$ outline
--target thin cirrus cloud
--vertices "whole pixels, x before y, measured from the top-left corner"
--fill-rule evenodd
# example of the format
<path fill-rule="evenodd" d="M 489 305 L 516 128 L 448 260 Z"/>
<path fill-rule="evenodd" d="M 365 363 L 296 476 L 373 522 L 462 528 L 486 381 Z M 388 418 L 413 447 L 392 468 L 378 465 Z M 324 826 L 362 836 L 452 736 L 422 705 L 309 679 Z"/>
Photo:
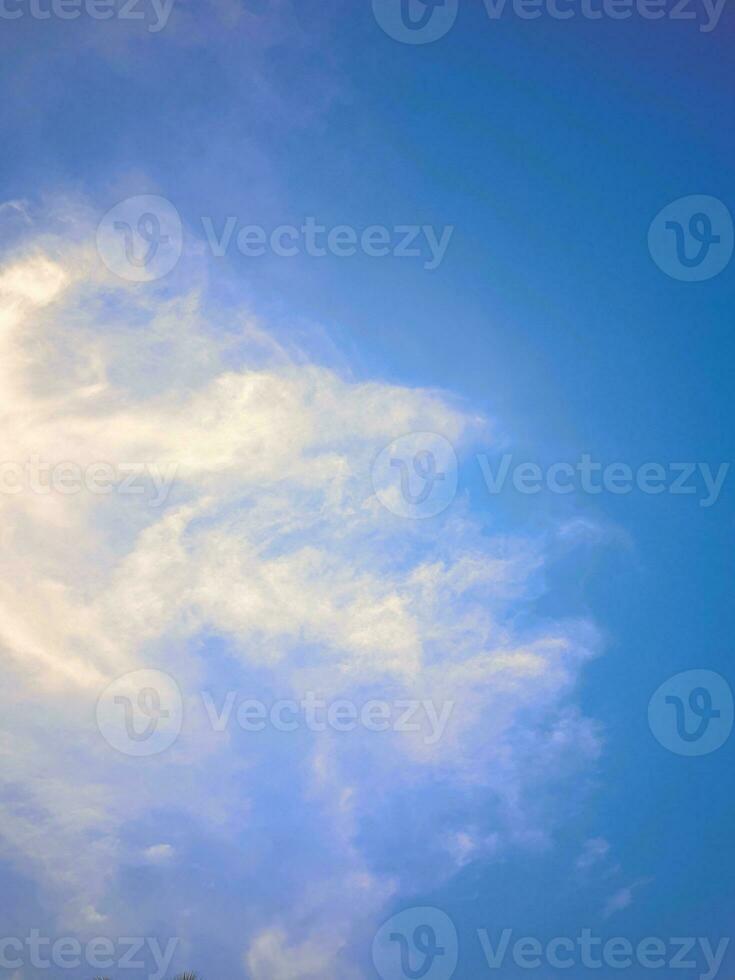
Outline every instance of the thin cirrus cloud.
<path fill-rule="evenodd" d="M 31 882 L 53 926 L 88 934 L 142 935 L 156 923 L 182 939 L 181 956 L 195 955 L 198 943 L 217 945 L 254 980 L 361 977 L 359 951 L 392 904 L 450 876 L 463 864 L 548 837 L 553 795 L 538 792 L 582 771 L 599 752 L 599 733 L 574 702 L 580 671 L 600 645 L 590 622 L 538 619 L 531 610 L 546 564 L 542 544 L 519 534 L 488 535 L 461 495 L 445 513 L 430 521 L 411 521 L 386 512 L 371 489 L 370 466 L 387 443 L 409 431 L 438 431 L 461 451 L 483 431 L 476 417 L 439 393 L 350 378 L 275 340 L 244 314 L 223 330 L 200 288 L 129 286 L 107 276 L 83 233 L 68 245 L 41 228 L 6 253 L 0 277 L 0 400 L 5 460 L 154 465 L 171 477 L 169 492 L 152 507 L 152 495 L 0 493 L 4 577 L 0 585 L 0 649 L 10 684 L 3 687 L 2 859 L 21 881 Z M 213 732 L 199 695 L 206 690 L 237 690 L 245 697 L 300 698 L 315 690 L 328 699 L 426 699 L 455 703 L 449 722 L 437 740 L 400 732 Z M 127 758 L 111 749 L 94 727 L 95 703 L 109 682 L 141 667 L 167 671 L 183 691 L 186 724 L 174 746 L 152 759 Z M 146 894 L 136 894 L 133 874 L 145 856 Z"/>

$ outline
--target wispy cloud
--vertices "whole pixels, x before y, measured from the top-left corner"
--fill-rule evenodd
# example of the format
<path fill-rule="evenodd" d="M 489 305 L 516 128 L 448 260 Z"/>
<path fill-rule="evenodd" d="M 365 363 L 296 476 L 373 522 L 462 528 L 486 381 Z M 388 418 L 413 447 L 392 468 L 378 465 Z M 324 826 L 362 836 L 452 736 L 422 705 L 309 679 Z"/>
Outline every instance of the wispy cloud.
<path fill-rule="evenodd" d="M 461 501 L 429 523 L 398 518 L 384 509 L 371 489 L 370 466 L 384 446 L 407 431 L 438 431 L 461 451 L 477 431 L 477 419 L 438 394 L 374 381 L 357 382 L 284 347 L 242 316 L 243 329 L 218 331 L 197 290 L 126 286 L 107 278 L 83 233 L 72 246 L 42 234 L 18 247 L 0 271 L 0 400 L 5 460 L 71 461 L 80 466 L 136 461 L 175 469 L 176 479 L 161 507 L 138 496 L 47 493 L 0 494 L 4 569 L 0 590 L 0 648 L 10 683 L 3 688 L 2 854 L 79 933 L 114 928 L 140 934 L 163 914 L 175 935 L 212 932 L 256 978 L 359 977 L 349 944 L 362 943 L 391 897 L 444 877 L 475 854 L 538 839 L 554 821 L 538 786 L 566 780 L 598 753 L 598 731 L 574 704 L 575 684 L 599 641 L 590 623 L 533 619 L 532 604 L 545 563 L 541 543 L 513 535 L 488 536 Z M 455 709 L 443 737 L 431 745 L 413 732 L 252 736 L 209 729 L 196 692 L 225 683 L 251 696 L 301 697 L 310 691 L 360 701 L 379 696 L 452 700 Z M 145 666 L 173 675 L 183 694 L 186 724 L 176 744 L 155 759 L 130 759 L 112 750 L 94 727 L 95 703 L 112 679 Z M 159 876 L 184 884 L 193 860 L 207 889 L 179 888 L 164 914 L 156 901 Z M 151 865 L 150 891 L 132 903 L 126 871 L 143 853 Z M 249 896 L 236 907 L 216 895 L 235 879 Z"/>
<path fill-rule="evenodd" d="M 617 912 L 625 910 L 633 903 L 636 890 L 650 883 L 651 878 L 645 878 L 634 882 L 627 886 L 621 888 L 614 892 L 608 899 L 605 905 L 603 912 L 604 917 L 608 918 Z"/>
<path fill-rule="evenodd" d="M 607 857 L 610 851 L 610 844 L 605 838 L 599 837 L 587 839 L 583 846 L 582 852 L 577 859 L 576 864 L 577 871 L 586 871 L 604 861 Z"/>

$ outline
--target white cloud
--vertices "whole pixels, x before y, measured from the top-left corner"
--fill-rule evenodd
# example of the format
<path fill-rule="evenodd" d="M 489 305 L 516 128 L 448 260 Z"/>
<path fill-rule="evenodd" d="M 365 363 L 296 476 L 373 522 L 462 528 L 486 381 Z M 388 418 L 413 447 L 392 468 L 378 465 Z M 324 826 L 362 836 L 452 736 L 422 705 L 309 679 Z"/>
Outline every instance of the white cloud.
<path fill-rule="evenodd" d="M 588 839 L 584 844 L 582 851 L 576 862 L 576 867 L 578 871 L 587 871 L 593 867 L 605 861 L 610 851 L 610 843 L 604 838 L 598 837 Z"/>
<path fill-rule="evenodd" d="M 603 910 L 603 914 L 604 918 L 608 918 L 617 912 L 622 911 L 629 907 L 633 903 L 636 890 L 650 883 L 652 879 L 646 878 L 634 882 L 627 886 L 621 888 L 614 892 L 607 900 Z"/>
<path fill-rule="evenodd" d="M 479 422 L 436 393 L 374 382 L 357 382 L 278 346 L 246 318 L 239 337 L 213 329 L 196 291 L 129 287 L 107 280 L 82 236 L 73 247 L 45 237 L 17 252 L 0 272 L 0 403 L 6 461 L 146 463 L 177 468 L 173 492 L 158 509 L 136 495 L 0 494 L 0 522 L 5 574 L 0 585 L 0 646 L 8 682 L 3 693 L 2 857 L 33 882 L 68 927 L 88 932 L 101 919 L 109 929 L 140 930 L 167 911 L 126 901 L 123 870 L 142 851 L 161 873 L 181 874 L 187 862 L 167 823 L 175 812 L 199 844 L 228 852 L 221 869 L 201 871 L 203 881 L 236 874 L 245 894 L 237 932 L 227 934 L 255 979 L 361 976 L 348 951 L 373 927 L 389 897 L 421 884 L 407 855 L 422 850 L 425 877 L 436 881 L 475 854 L 546 839 L 554 818 L 539 803 L 538 786 L 573 776 L 598 751 L 597 729 L 577 711 L 573 696 L 581 666 L 597 647 L 596 631 L 586 622 L 533 621 L 530 608 L 544 557 L 533 540 L 487 536 L 459 499 L 440 519 L 416 523 L 388 514 L 373 496 L 369 467 L 382 448 L 405 431 L 438 431 L 461 450 Z M 253 696 L 375 697 L 451 699 L 456 706 L 445 736 L 432 746 L 415 733 L 292 736 L 286 754 L 274 738 L 242 740 L 207 728 L 197 692 L 225 680 Z M 94 727 L 95 702 L 113 678 L 146 666 L 170 672 L 183 691 L 187 723 L 176 745 L 160 757 L 131 760 L 109 748 Z M 171 929 L 186 937 L 191 916 L 216 936 L 219 914 L 204 891 L 170 910 Z M 133 848 L 129 839 L 143 828 L 147 839 Z M 261 864 L 280 842 L 267 874 Z"/>
<path fill-rule="evenodd" d="M 162 864 L 171 860 L 175 854 L 175 849 L 169 844 L 164 843 L 150 846 L 144 850 L 144 858 L 149 862 L 153 864 Z"/>
<path fill-rule="evenodd" d="M 623 887 L 611 895 L 606 903 L 603 914 L 606 919 L 618 911 L 621 911 L 630 906 L 633 900 L 633 889 L 630 887 Z"/>
<path fill-rule="evenodd" d="M 255 980 L 317 980 L 331 973 L 336 951 L 330 944 L 324 944 L 319 940 L 308 940 L 298 945 L 291 944 L 287 933 L 281 928 L 266 930 L 254 939 L 246 956 L 246 963 L 250 976 Z"/>

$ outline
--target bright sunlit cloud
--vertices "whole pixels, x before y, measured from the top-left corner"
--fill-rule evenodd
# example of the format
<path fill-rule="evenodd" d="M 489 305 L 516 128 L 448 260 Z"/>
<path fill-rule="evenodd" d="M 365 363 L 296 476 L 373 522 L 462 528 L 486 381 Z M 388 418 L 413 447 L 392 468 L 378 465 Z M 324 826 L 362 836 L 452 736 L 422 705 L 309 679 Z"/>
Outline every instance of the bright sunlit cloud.
<path fill-rule="evenodd" d="M 0 651 L 15 688 L 3 691 L 3 858 L 38 889 L 45 908 L 62 910 L 57 921 L 82 934 L 144 935 L 164 920 L 172 937 L 199 932 L 234 949 L 255 980 L 359 977 L 349 943 L 365 942 L 393 900 L 452 874 L 472 860 L 520 847 L 548 846 L 555 815 L 541 788 L 561 784 L 597 756 L 599 733 L 574 702 L 580 670 L 600 645 L 592 625 L 533 616 L 545 564 L 543 543 L 510 533 L 488 536 L 462 498 L 430 522 L 390 514 L 375 496 L 370 467 L 386 445 L 408 432 L 435 432 L 462 452 L 485 424 L 438 393 L 348 377 L 280 344 L 248 319 L 219 340 L 198 290 L 154 293 L 107 277 L 84 238 L 73 248 L 40 233 L 8 257 L 0 275 L 0 415 L 5 436 L 2 461 L 34 469 L 36 486 L 14 484 L 29 471 L 5 470 L 0 505 L 5 574 L 0 585 Z M 217 732 L 202 691 L 221 714 L 227 690 L 241 698 L 347 700 L 359 709 L 378 695 L 391 703 L 420 702 L 419 725 L 379 731 L 267 730 L 254 735 L 229 725 Z M 149 759 L 130 758 L 107 743 L 95 726 L 96 702 L 116 677 L 143 669 L 166 672 L 181 690 L 184 725 L 172 747 Z M 104 492 L 43 490 L 49 468 L 64 462 L 102 487 L 109 466 L 117 482 Z M 250 897 L 236 919 L 210 889 L 236 879 Z M 179 865 L 196 850 L 202 855 L 196 889 Z M 155 899 L 167 881 L 188 883 L 161 908 Z M 146 898 L 136 895 L 132 869 L 150 868 Z M 591 841 L 580 860 L 589 865 L 604 853 L 603 841 Z M 142 492 L 122 492 L 132 466 Z"/>

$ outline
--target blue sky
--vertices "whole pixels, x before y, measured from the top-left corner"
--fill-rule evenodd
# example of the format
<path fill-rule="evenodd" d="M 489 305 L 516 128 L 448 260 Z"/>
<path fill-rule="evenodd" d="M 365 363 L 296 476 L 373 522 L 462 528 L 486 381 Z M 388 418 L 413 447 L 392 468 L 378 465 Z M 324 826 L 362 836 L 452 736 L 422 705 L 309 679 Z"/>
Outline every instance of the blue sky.
<path fill-rule="evenodd" d="M 410 689 L 427 696 L 447 683 L 476 713 L 462 741 L 405 770 L 376 739 L 345 740 L 323 766 L 333 795 L 320 796 L 307 773 L 322 749 L 310 733 L 264 732 L 253 758 L 246 733 L 232 732 L 224 758 L 201 731 L 186 732 L 183 768 L 153 769 L 132 758 L 112 763 L 43 698 L 65 690 L 16 665 L 23 693 L 10 712 L 20 765 L 3 788 L 2 935 L 88 935 L 186 935 L 173 967 L 226 978 L 376 977 L 371 938 L 382 921 L 408 907 L 434 906 L 452 917 L 460 937 L 459 979 L 487 975 L 477 929 L 534 937 L 575 936 L 586 926 L 604 937 L 730 936 L 734 924 L 732 740 L 708 755 L 685 758 L 659 744 L 648 724 L 648 700 L 667 678 L 687 670 L 712 670 L 732 682 L 733 475 L 709 507 L 700 480 L 693 495 L 631 493 L 488 493 L 477 454 L 548 466 L 589 456 L 603 464 L 691 463 L 717 468 L 733 459 L 731 266 L 705 282 L 685 282 L 664 273 L 648 253 L 648 226 L 667 204 L 690 195 L 710 195 L 733 209 L 732 11 L 708 32 L 696 20 L 489 18 L 483 2 L 460 2 L 456 25 L 434 44 L 404 45 L 381 31 L 368 1 L 177 0 L 162 31 L 140 22 L 20 18 L 0 21 L 2 154 L 3 268 L 49 254 L 73 285 L 69 299 L 36 297 L 8 279 L 49 339 L 34 345 L 25 331 L 16 348 L 42 360 L 31 396 L 9 395 L 3 410 L 18 429 L 17 453 L 63 442 L 68 459 L 96 427 L 107 457 L 175 460 L 188 473 L 175 483 L 166 534 L 189 506 L 191 547 L 185 569 L 160 545 L 153 573 L 136 550 L 152 518 L 132 504 L 55 519 L 32 508 L 8 512 L 7 522 L 31 542 L 29 559 L 13 538 L 9 560 L 18 578 L 57 584 L 30 592 L 27 622 L 68 590 L 68 617 L 92 608 L 83 631 L 110 631 L 115 603 L 141 585 L 116 627 L 126 640 L 99 667 L 100 681 L 147 665 L 172 672 L 185 693 L 252 691 L 265 700 L 333 680 L 332 637 L 354 652 L 349 697 L 393 696 L 405 679 L 391 659 L 364 673 L 360 643 L 338 609 L 391 602 L 368 582 L 391 581 L 424 638 Z M 390 514 L 369 524 L 338 511 L 291 528 L 285 514 L 306 512 L 351 472 L 404 432 L 428 430 L 446 435 L 459 456 L 457 496 L 442 514 L 415 522 Z M 210 254 L 202 218 L 220 230 L 228 217 L 269 230 L 313 217 L 327 228 L 412 225 L 454 229 L 438 269 L 415 257 Z M 91 250 L 97 223 L 118 201 L 148 193 L 170 200 L 183 223 L 183 256 L 173 272 L 155 283 L 110 285 Z M 483 697 L 477 673 L 456 679 L 453 665 L 496 636 L 515 651 L 564 639 L 564 669 L 520 695 L 515 681 Z M 262 576 L 320 605 L 338 595 L 333 619 L 302 610 L 288 629 L 243 616 L 247 582 Z M 93 809 L 106 780 L 141 790 L 139 806 L 68 836 L 53 808 Z M 94 369 L 68 365 L 86 352 L 104 362 L 117 394 L 83 411 L 65 385 L 88 383 Z M 33 799 L 55 855 L 35 856 L 15 800 Z M 53 616 L 43 643 L 63 660 L 75 649 L 84 673 L 87 641 L 56 638 Z M 430 602 L 416 584 L 417 570 L 442 562 L 447 576 Z M 236 434 L 265 410 L 262 445 Z M 597 977 L 649 975 L 639 965 L 594 970 Z M 348 821 L 334 816 L 347 784 L 356 801 Z M 40 781 L 68 783 L 70 793 L 33 796 Z M 263 369 L 257 387 L 241 391 L 231 377 Z M 70 747 L 40 764 L 45 737 Z M 74 782 L 88 752 L 95 760 L 89 785 Z M 459 587 L 467 554 L 485 569 Z M 507 561 L 509 580 L 498 582 L 486 569 Z M 147 608 L 172 603 L 165 627 Z M 270 340 L 240 337 L 255 320 Z M 59 915 L 66 901 L 93 921 Z M 415 656 L 391 633 L 396 658 Z M 383 630 L 387 614 L 369 619 L 368 633 Z M 735 969 L 735 952 L 728 950 L 719 976 Z M 493 726 L 512 701 L 513 724 Z M 44 975 L 25 966 L 13 980 Z M 282 458 L 268 470 L 275 438 Z M 85 900 L 84 876 L 98 879 Z"/>

